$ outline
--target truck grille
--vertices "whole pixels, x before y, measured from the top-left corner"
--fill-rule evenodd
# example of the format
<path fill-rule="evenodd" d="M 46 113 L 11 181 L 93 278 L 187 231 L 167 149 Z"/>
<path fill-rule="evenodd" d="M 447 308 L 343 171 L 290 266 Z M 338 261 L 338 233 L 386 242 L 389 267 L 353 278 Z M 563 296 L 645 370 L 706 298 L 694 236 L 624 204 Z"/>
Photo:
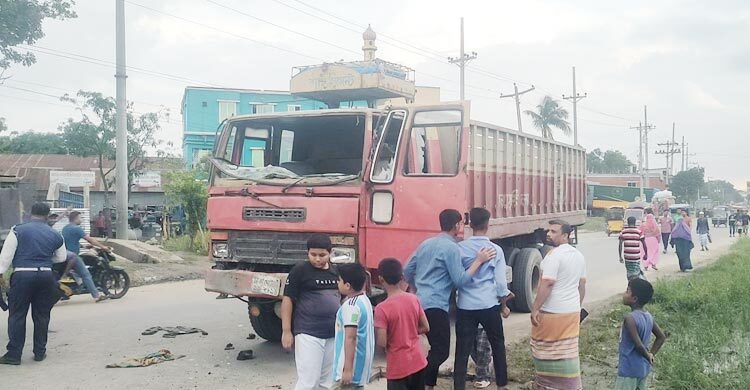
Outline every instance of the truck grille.
<path fill-rule="evenodd" d="M 231 256 L 234 260 L 262 264 L 295 264 L 306 259 L 307 255 L 307 249 L 306 244 L 310 234 L 308 233 L 292 233 L 245 231 L 238 231 L 236 232 L 230 232 L 228 243 Z"/>
<path fill-rule="evenodd" d="M 279 208 L 246 207 L 243 210 L 243 220 L 269 220 L 291 222 L 303 222 L 306 218 L 306 209 L 302 208 L 289 209 Z"/>

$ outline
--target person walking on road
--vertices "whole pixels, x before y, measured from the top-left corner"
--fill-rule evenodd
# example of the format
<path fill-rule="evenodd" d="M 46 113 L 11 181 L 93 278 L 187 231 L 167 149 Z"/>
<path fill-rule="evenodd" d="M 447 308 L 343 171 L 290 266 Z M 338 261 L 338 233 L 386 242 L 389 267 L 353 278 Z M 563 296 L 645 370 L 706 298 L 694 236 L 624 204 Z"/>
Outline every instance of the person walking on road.
<path fill-rule="evenodd" d="M 514 296 L 507 287 L 506 264 L 502 249 L 490 241 L 487 235 L 491 213 L 483 208 L 473 208 L 470 212 L 470 226 L 474 235 L 459 244 L 461 251 L 461 258 L 464 268 L 470 268 L 480 250 L 491 246 L 496 252 L 496 256 L 490 261 L 482 265 L 470 281 L 458 288 L 456 323 L 456 349 L 454 365 L 454 390 L 464 390 L 469 356 L 474 348 L 479 324 L 483 328 L 491 348 L 497 389 L 506 389 L 508 381 L 505 343 L 502 317 L 507 318 L 510 313 L 506 302 Z"/>
<path fill-rule="evenodd" d="M 26 337 L 26 321 L 29 308 L 31 308 L 34 326 L 33 339 L 34 361 L 43 361 L 46 357 L 46 348 L 51 310 L 57 300 L 57 284 L 52 269 L 53 263 L 63 263 L 66 259 L 66 250 L 62 236 L 46 224 L 50 209 L 46 203 L 37 203 L 32 206 L 30 222 L 14 226 L 4 242 L 0 256 L 0 284 L 4 284 L 3 275 L 12 264 L 14 271 L 10 280 L 8 328 L 9 341 L 7 345 L 7 353 L 0 358 L 0 364 L 20 365 Z"/>
<path fill-rule="evenodd" d="M 728 220 L 729 233 L 729 237 L 735 237 L 737 221 L 737 216 L 739 215 L 735 212 L 734 212 L 729 215 Z"/>
<path fill-rule="evenodd" d="M 488 248 L 481 249 L 469 269 L 464 269 L 461 260 L 461 255 L 457 242 L 458 233 L 463 231 L 464 225 L 463 218 L 459 210 L 447 209 L 440 213 L 439 218 L 442 233 L 423 242 L 413 254 L 404 271 L 405 278 L 409 285 L 416 287 L 416 293 L 424 309 L 430 328 L 427 337 L 430 347 L 427 358 L 428 363 L 425 372 L 425 386 L 427 390 L 432 390 L 436 384 L 439 367 L 450 356 L 450 321 L 448 312 L 450 296 L 453 288 L 462 286 L 469 282 L 480 266 L 496 256 L 495 250 Z"/>
<path fill-rule="evenodd" d="M 683 272 L 689 272 L 693 269 L 690 257 L 690 254 L 694 246 L 692 239 L 691 228 L 683 217 L 676 225 L 671 234 L 671 243 L 675 248 L 679 263 L 680 269 Z M 687 212 L 683 210 L 683 214 L 687 215 Z"/>
<path fill-rule="evenodd" d="M 670 238 L 671 232 L 674 227 L 674 223 L 673 219 L 669 210 L 666 210 L 659 220 L 661 235 L 661 239 L 663 246 L 663 253 L 666 254 L 668 249 Z"/>
<path fill-rule="evenodd" d="M 700 212 L 699 215 L 696 226 L 696 231 L 699 237 L 699 241 L 701 246 L 701 251 L 708 251 L 708 245 L 710 241 L 710 237 L 709 224 L 708 220 L 705 216 L 704 212 Z"/>
<path fill-rule="evenodd" d="M 660 229 L 653 214 L 647 214 L 642 229 L 645 238 L 645 242 L 649 252 L 644 253 L 644 266 L 646 270 L 653 268 L 654 270 L 658 270 L 657 266 L 660 255 L 659 247 L 662 240 L 661 230 Z"/>
<path fill-rule="evenodd" d="M 541 278 L 530 316 L 532 327 L 530 342 L 536 374 L 533 389 L 544 390 L 575 390 L 582 389 L 578 343 L 580 323 L 581 304 L 585 296 L 586 274 L 586 264 L 583 254 L 568 243 L 572 227 L 566 221 L 554 220 L 549 223 L 550 227 L 547 235 L 549 243 L 555 247 L 541 262 Z"/>
<path fill-rule="evenodd" d="M 641 258 L 644 262 L 648 260 L 648 245 L 646 244 L 645 237 L 641 229 L 636 226 L 636 220 L 634 216 L 627 219 L 627 225 L 620 234 L 618 251 L 621 263 L 625 264 L 627 280 L 638 278 L 644 278 L 643 267 L 642 269 Z"/>

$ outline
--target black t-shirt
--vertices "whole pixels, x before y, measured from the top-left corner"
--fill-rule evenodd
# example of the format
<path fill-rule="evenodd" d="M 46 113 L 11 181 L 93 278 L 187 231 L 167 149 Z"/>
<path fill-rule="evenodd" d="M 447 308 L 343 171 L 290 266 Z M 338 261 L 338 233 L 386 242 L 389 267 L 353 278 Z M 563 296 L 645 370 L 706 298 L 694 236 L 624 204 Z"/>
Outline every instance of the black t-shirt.
<path fill-rule="evenodd" d="M 304 334 L 323 339 L 333 338 L 335 333 L 335 324 L 336 314 L 340 306 L 341 298 L 337 285 L 338 275 L 334 267 L 330 265 L 329 269 L 318 269 L 311 265 L 307 260 L 294 266 L 288 275 L 284 291 L 284 295 L 292 299 L 294 303 L 293 324 L 293 335 Z"/>

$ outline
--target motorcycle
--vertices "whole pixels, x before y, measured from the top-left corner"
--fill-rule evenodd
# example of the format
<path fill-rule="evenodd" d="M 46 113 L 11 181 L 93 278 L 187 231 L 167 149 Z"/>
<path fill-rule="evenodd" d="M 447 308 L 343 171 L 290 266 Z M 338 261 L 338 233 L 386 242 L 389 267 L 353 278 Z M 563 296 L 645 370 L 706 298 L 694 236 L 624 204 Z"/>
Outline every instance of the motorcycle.
<path fill-rule="evenodd" d="M 111 299 L 118 299 L 123 297 L 128 291 L 130 287 L 130 278 L 126 271 L 122 268 L 110 264 L 115 260 L 115 256 L 111 252 L 96 248 L 79 254 L 88 269 L 97 288 Z M 73 295 L 89 294 L 90 293 L 83 284 L 79 283 L 80 277 L 76 275 L 75 277 L 67 277 L 63 274 L 65 267 L 65 262 L 55 266 L 54 269 L 60 279 L 59 288 L 64 300 Z"/>

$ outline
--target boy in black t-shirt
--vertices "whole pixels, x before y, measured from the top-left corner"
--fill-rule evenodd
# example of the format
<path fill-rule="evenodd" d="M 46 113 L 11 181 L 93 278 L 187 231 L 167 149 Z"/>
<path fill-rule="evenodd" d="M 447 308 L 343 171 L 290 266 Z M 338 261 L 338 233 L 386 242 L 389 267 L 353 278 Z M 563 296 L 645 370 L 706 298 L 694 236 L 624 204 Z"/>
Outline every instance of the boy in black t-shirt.
<path fill-rule="evenodd" d="M 330 389 L 333 384 L 332 368 L 334 355 L 335 319 L 341 300 L 337 285 L 339 276 L 330 261 L 332 246 L 330 238 L 323 234 L 314 234 L 307 242 L 308 260 L 294 266 L 288 275 L 281 307 L 282 327 L 282 347 L 289 352 L 294 345 L 296 368 L 298 377 L 295 390 L 303 390 L 323 388 Z"/>

